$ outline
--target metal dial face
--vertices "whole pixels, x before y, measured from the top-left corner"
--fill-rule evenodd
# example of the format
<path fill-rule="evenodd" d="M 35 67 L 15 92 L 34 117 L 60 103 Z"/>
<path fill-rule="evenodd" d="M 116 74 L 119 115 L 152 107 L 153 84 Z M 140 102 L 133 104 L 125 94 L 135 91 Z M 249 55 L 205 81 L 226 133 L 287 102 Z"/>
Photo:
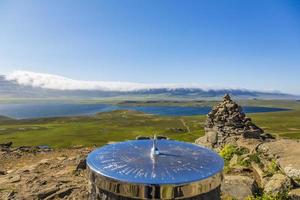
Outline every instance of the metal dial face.
<path fill-rule="evenodd" d="M 133 140 L 124 142 L 107 145 L 90 153 L 87 159 L 88 166 L 94 171 L 99 174 L 112 179 L 124 182 L 159 185 L 164 184 L 183 184 L 202 180 L 214 175 L 222 171 L 224 166 L 223 159 L 216 153 L 206 148 L 194 144 L 181 142 L 170 140 L 157 140 L 156 145 L 160 153 L 156 157 L 151 157 L 151 149 L 153 145 L 153 140 Z"/>

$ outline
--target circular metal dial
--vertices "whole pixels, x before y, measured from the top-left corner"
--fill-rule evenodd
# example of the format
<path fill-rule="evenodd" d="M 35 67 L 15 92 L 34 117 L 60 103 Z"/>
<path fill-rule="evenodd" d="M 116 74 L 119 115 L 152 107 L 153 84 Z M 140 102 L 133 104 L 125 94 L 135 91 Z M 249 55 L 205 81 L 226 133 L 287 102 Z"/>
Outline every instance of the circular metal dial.
<path fill-rule="evenodd" d="M 176 184 L 174 185 L 189 183 L 205 179 L 210 177 L 222 171 L 224 166 L 223 159 L 216 153 L 206 148 L 194 144 L 169 140 L 156 140 L 156 146 L 159 150 L 159 154 L 154 157 L 151 156 L 151 149 L 153 146 L 153 140 L 133 140 L 124 142 L 107 145 L 90 153 L 87 159 L 87 163 L 90 169 L 103 176 L 119 181 L 130 183 L 158 185 L 169 184 Z"/>

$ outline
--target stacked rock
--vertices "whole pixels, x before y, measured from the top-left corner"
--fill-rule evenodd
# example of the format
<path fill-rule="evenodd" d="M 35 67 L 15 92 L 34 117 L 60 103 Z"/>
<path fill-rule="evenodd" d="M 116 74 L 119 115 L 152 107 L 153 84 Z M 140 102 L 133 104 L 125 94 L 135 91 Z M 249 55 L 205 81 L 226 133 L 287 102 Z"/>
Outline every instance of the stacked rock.
<path fill-rule="evenodd" d="M 242 110 L 242 107 L 235 103 L 227 93 L 222 102 L 213 107 L 212 111 L 207 115 L 207 119 L 205 125 L 205 134 L 204 138 L 199 138 L 206 141 L 203 142 L 208 142 L 212 147 L 221 146 L 226 143 L 226 140 L 236 136 L 241 136 L 245 138 L 255 138 L 259 139 L 263 133 L 263 130 L 254 124 L 249 117 L 246 117 Z"/>

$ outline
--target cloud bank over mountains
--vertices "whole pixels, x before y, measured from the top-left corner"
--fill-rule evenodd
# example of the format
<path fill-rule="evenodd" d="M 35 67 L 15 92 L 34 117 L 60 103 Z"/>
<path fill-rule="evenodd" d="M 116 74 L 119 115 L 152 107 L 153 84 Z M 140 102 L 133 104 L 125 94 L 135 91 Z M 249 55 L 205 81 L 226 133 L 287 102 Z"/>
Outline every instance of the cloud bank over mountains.
<path fill-rule="evenodd" d="M 92 81 L 85 81 L 75 80 L 60 76 L 50 74 L 38 73 L 26 71 L 15 71 L 5 76 L 6 80 L 12 81 L 16 81 L 20 85 L 36 87 L 47 89 L 64 90 L 89 90 L 112 91 L 132 91 L 150 88 L 151 86 L 144 84 L 140 84 L 125 82 L 114 82 Z"/>
<path fill-rule="evenodd" d="M 62 90 L 86 90 L 107 91 L 130 92 L 140 91 L 155 90 L 163 89 L 168 90 L 184 89 L 197 90 L 209 91 L 210 90 L 233 90 L 252 91 L 256 90 L 251 90 L 238 88 L 228 87 L 227 88 L 221 87 L 214 87 L 202 86 L 198 84 L 149 84 L 126 82 L 120 82 L 98 81 L 86 81 L 76 80 L 60 76 L 50 74 L 38 73 L 27 71 L 15 71 L 4 76 L 7 81 L 15 81 L 16 83 L 21 85 L 47 89 Z M 273 92 L 275 91 L 268 91 Z M 263 92 L 269 92 L 265 91 Z"/>
<path fill-rule="evenodd" d="M 204 87 L 198 84 L 149 84 L 126 82 L 93 81 L 86 81 L 76 80 L 60 76 L 50 74 L 38 73 L 27 71 L 15 71 L 3 76 L 0 75 L 0 98 L 31 98 L 46 99 L 53 98 L 51 99 L 61 98 L 66 99 L 70 98 L 73 99 L 78 98 L 82 99 L 97 98 L 111 98 L 134 99 L 143 99 L 147 98 L 158 99 L 168 99 L 172 98 L 177 100 L 180 99 L 214 99 L 212 100 L 220 99 L 227 92 L 236 98 L 243 99 L 283 99 L 298 100 L 300 97 L 295 95 L 283 93 L 275 91 L 253 90 L 229 87 Z"/>

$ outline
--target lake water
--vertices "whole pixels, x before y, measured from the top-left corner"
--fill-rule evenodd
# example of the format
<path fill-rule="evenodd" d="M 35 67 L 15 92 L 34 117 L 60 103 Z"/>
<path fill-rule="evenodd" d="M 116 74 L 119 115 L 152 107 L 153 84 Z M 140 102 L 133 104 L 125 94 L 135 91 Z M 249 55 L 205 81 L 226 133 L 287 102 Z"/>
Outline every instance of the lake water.
<path fill-rule="evenodd" d="M 173 116 L 186 116 L 207 114 L 211 109 L 210 107 L 193 107 L 171 106 L 122 106 L 106 104 L 82 104 L 60 103 L 39 103 L 29 104 L 0 104 L 0 115 L 7 116 L 18 119 L 23 119 L 45 117 L 67 116 L 78 115 L 89 115 L 101 112 L 104 112 L 116 110 L 133 110 L 140 111 L 151 114 Z M 248 113 L 271 112 L 288 110 L 280 108 L 258 107 L 249 107 L 245 106 L 247 107 L 243 107 L 244 112 Z"/>

